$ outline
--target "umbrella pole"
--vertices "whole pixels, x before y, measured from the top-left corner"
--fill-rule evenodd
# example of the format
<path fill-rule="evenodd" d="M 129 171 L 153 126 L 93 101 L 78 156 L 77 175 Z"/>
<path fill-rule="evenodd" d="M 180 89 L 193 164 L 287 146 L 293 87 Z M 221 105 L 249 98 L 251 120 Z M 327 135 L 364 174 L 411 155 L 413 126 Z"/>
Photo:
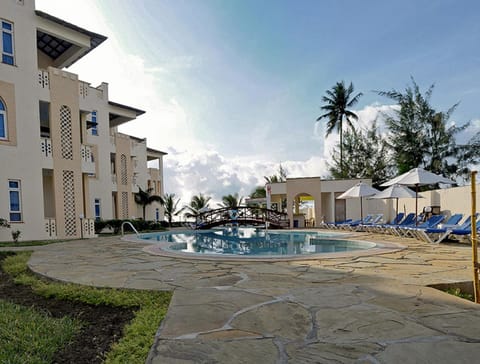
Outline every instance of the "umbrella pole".
<path fill-rule="evenodd" d="M 364 198 L 360 197 L 360 202 L 361 212 L 360 210 L 361 216 L 361 224 L 363 224 L 363 202 L 362 204 L 363 199 Z"/>
<path fill-rule="evenodd" d="M 418 184 L 415 185 L 415 189 L 416 197 L 415 195 L 416 201 L 416 205 L 415 209 L 416 214 L 415 217 L 416 215 L 415 225 L 418 226 Z"/>
<path fill-rule="evenodd" d="M 399 199 L 397 197 L 396 199 L 396 208 L 395 215 L 394 224 L 398 224 L 399 222 L 398 220 L 397 222 L 398 212 L 398 203 Z"/>

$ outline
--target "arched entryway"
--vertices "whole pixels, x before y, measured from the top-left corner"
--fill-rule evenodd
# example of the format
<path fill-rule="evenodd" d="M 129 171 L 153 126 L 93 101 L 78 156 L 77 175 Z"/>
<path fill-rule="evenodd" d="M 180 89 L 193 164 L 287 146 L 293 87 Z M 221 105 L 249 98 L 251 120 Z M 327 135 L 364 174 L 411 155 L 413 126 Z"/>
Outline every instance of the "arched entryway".
<path fill-rule="evenodd" d="M 293 209 L 293 228 L 303 228 L 314 227 L 316 222 L 315 203 L 315 198 L 311 195 L 307 193 L 298 193 L 294 198 L 292 209 Z"/>

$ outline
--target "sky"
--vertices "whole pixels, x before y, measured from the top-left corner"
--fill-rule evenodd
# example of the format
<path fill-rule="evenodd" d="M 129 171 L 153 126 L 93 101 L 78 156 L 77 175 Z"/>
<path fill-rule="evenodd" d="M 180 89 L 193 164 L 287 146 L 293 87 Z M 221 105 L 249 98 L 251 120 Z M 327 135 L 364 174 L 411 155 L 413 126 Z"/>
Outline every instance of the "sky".
<path fill-rule="evenodd" d="M 145 110 L 146 114 L 121 127 L 121 131 L 141 138 L 146 137 L 148 146 L 169 153 L 164 158 L 165 192 L 177 194 L 185 205 L 194 194 L 203 193 L 219 202 L 224 194 L 237 193 L 245 197 L 258 185 L 264 185 L 264 176 L 275 175 L 280 163 L 287 169 L 288 177 L 327 176 L 331 150 L 338 140 L 338 135 L 325 136 L 324 123 L 314 122 L 321 113 L 322 97 L 337 81 L 353 82 L 356 91 L 364 94 L 353 110 L 359 115 L 359 124 L 364 127 L 394 107 L 390 100 L 378 95 L 375 90 L 405 90 L 412 76 L 424 92 L 433 83 L 435 88 L 431 101 L 436 110 L 443 111 L 460 101 L 452 119 L 458 126 L 470 121 L 472 125 L 467 134 L 480 129 L 480 110 L 477 106 L 480 99 L 480 2 L 473 0 L 408 0 L 396 1 L 374 0 L 136 0 L 36 0 L 36 8 L 87 29 L 107 36 L 108 40 L 68 69 L 95 86 L 103 82 L 109 83 L 109 99 Z"/>

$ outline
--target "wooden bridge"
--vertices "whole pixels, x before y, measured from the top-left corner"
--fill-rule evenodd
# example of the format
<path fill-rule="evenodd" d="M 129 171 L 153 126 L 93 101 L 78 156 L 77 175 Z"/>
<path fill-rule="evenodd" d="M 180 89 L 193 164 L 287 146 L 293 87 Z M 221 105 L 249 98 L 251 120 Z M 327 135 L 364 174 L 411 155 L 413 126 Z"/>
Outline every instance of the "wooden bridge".
<path fill-rule="evenodd" d="M 270 229 L 289 228 L 289 223 L 288 214 L 269 209 L 247 206 L 242 206 L 234 208 L 221 208 L 200 213 L 196 218 L 195 229 L 209 229 L 217 226 L 233 224 L 234 225 L 264 225 L 268 221 Z"/>

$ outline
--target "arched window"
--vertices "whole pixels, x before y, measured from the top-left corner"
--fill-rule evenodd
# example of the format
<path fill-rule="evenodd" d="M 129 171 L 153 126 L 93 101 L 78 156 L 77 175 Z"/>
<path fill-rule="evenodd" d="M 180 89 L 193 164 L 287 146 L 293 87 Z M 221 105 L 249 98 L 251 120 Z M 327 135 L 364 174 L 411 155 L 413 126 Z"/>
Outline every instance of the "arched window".
<path fill-rule="evenodd" d="M 6 106 L 2 99 L 0 97 L 0 140 L 3 139 L 8 139 L 7 120 Z"/>

